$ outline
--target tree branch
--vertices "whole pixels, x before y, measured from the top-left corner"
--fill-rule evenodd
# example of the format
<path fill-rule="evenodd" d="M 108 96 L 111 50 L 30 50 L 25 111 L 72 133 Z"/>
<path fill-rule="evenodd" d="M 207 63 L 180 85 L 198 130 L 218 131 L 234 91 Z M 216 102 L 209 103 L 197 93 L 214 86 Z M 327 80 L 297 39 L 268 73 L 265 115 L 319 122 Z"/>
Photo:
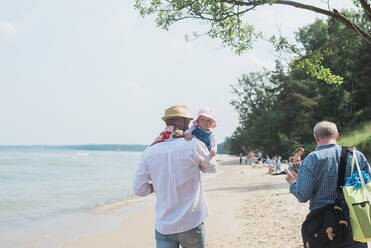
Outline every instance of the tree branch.
<path fill-rule="evenodd" d="M 333 17 L 333 13 L 327 10 L 323 9 L 310 5 L 303 4 L 298 2 L 281 0 L 277 0 L 272 3 L 274 4 L 278 4 L 287 5 L 303 9 L 306 9 L 312 11 L 329 16 Z M 222 0 L 220 1 L 241 6 L 257 6 L 262 5 L 269 4 L 270 1 L 266 0 L 259 0 L 247 2 L 236 0 Z"/>
<path fill-rule="evenodd" d="M 371 8 L 369 2 L 368 4 L 368 0 L 360 0 L 361 5 L 365 11 L 367 16 L 370 21 L 371 21 Z"/>
<path fill-rule="evenodd" d="M 238 16 L 247 12 L 254 8 L 254 7 L 247 9 L 243 11 L 235 13 L 232 12 L 232 14 L 228 14 L 223 17 L 219 18 L 207 17 L 201 14 L 194 15 L 190 16 L 186 16 L 178 18 L 174 18 L 173 20 L 175 21 L 179 21 L 185 19 L 200 19 L 212 21 L 217 22 L 223 21 L 229 18 L 234 16 Z M 213 15 L 209 13 L 208 13 L 211 17 Z"/>
<path fill-rule="evenodd" d="M 371 44 L 371 34 L 363 29 L 344 15 L 335 9 L 332 11 L 301 3 L 295 1 L 283 0 L 276 0 L 271 4 L 276 4 L 285 5 L 307 10 L 331 17 L 342 23 L 354 32 L 368 43 Z M 236 13 L 232 12 L 232 14 L 227 12 L 225 16 L 218 18 L 214 17 L 211 13 L 210 17 L 202 15 L 202 12 L 194 15 L 183 17 L 178 18 L 174 18 L 173 21 L 179 21 L 185 19 L 193 18 L 198 19 L 202 19 L 216 22 L 223 21 L 229 18 L 234 16 L 243 14 L 253 9 L 258 6 L 266 5 L 271 3 L 271 0 L 251 0 L 247 1 L 239 0 L 220 0 L 220 3 L 226 3 L 231 5 L 238 6 L 250 7 Z M 367 0 L 359 0 L 368 17 L 371 19 L 371 11 L 370 4 L 368 4 Z M 191 5 L 185 5 L 181 8 L 189 7 L 192 8 Z"/>
<path fill-rule="evenodd" d="M 297 8 L 304 9 L 311 11 L 331 17 L 332 17 L 341 22 L 356 33 L 361 37 L 367 42 L 371 44 L 371 34 L 365 31 L 356 24 L 354 23 L 345 16 L 341 14 L 334 8 L 332 12 L 327 10 L 323 9 L 310 5 L 308 5 L 293 1 L 277 0 L 272 3 L 274 4 L 278 4 L 292 6 Z M 259 0 L 248 2 L 237 0 L 220 0 L 230 4 L 235 4 L 241 6 L 256 6 L 268 4 L 268 0 Z M 371 8 L 367 2 L 369 0 L 360 0 L 361 3 L 366 12 L 369 13 L 368 10 Z M 370 12 L 371 14 L 371 9 Z"/>
<path fill-rule="evenodd" d="M 275 4 L 279 4 L 292 6 L 294 7 L 308 10 L 325 15 L 332 17 L 334 16 L 332 12 L 327 10 L 323 9 L 310 5 L 303 4 L 298 2 L 290 1 L 278 0 L 273 3 Z"/>
<path fill-rule="evenodd" d="M 334 17 L 356 33 L 361 37 L 367 42 L 370 44 L 371 44 L 371 35 L 359 27 L 359 26 L 352 22 L 345 16 L 340 13 L 335 9 L 333 10 L 334 14 Z"/>
<path fill-rule="evenodd" d="M 315 54 L 323 50 L 336 44 L 337 43 L 347 39 L 352 38 L 359 35 L 355 34 L 352 34 L 347 36 L 339 37 L 323 46 L 317 49 L 312 53 L 302 57 L 294 62 L 295 63 L 297 63 L 305 59 L 309 58 Z"/>

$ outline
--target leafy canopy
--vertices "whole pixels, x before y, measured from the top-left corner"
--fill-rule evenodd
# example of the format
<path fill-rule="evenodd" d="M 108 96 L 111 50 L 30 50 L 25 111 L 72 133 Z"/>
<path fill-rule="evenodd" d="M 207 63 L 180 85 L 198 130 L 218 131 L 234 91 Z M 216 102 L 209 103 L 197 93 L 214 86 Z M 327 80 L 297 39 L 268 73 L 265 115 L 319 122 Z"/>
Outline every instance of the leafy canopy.
<path fill-rule="evenodd" d="M 252 48 L 252 43 L 259 38 L 263 38 L 261 32 L 256 32 L 253 26 L 242 21 L 240 17 L 252 8 L 240 12 L 240 6 L 217 0 L 201 0 L 197 1 L 193 0 L 154 0 L 150 1 L 144 0 L 136 0 L 135 7 L 143 17 L 152 14 L 157 14 L 156 20 L 157 26 L 163 29 L 168 30 L 170 26 L 176 22 L 186 19 L 194 19 L 203 20 L 211 25 L 207 32 L 202 34 L 194 33 L 192 35 L 193 37 L 186 36 L 187 40 L 191 38 L 197 38 L 204 35 L 207 35 L 212 38 L 217 38 L 221 40 L 224 47 L 231 47 L 237 55 Z"/>
<path fill-rule="evenodd" d="M 304 146 L 307 152 L 311 151 L 315 144 L 312 133 L 312 128 L 318 121 L 327 120 L 335 122 L 341 133 L 359 123 L 370 120 L 371 112 L 371 86 L 369 78 L 371 77 L 371 67 L 366 65 L 370 64 L 371 52 L 370 45 L 358 38 L 345 40 L 344 42 L 335 44 L 330 51 L 321 51 L 323 57 L 322 66 L 331 68 L 334 73 L 342 73 L 345 82 L 341 85 L 333 84 L 325 84 L 320 80 L 308 77 L 304 71 L 292 67 L 286 71 L 278 60 L 275 71 L 256 72 L 243 75 L 232 87 L 234 98 L 232 104 L 239 116 L 239 125 L 232 135 L 228 140 L 227 149 L 231 154 L 238 154 L 245 151 L 263 151 L 269 155 L 279 154 L 285 157 L 292 156 L 297 146 Z M 297 43 L 309 51 L 312 51 L 336 38 L 344 35 L 344 26 L 330 18 L 326 21 L 318 19 L 313 23 L 300 29 L 296 34 Z M 371 154 L 371 143 L 359 140 L 354 144 L 366 154 Z"/>
<path fill-rule="evenodd" d="M 199 34 L 195 32 L 192 36 L 186 35 L 186 40 L 193 39 L 206 35 L 214 39 L 219 39 L 224 47 L 229 47 L 238 55 L 248 50 L 253 48 L 253 42 L 264 37 L 262 33 L 256 31 L 253 25 L 249 24 L 244 16 L 258 7 L 276 4 L 299 8 L 314 12 L 330 17 L 344 25 L 352 35 L 347 34 L 347 39 L 357 36 L 371 45 L 371 36 L 369 28 L 371 20 L 371 9 L 368 0 L 353 0 L 354 7 L 361 9 L 367 17 L 366 29 L 364 28 L 351 18 L 347 9 L 341 12 L 335 9 L 327 10 L 311 5 L 304 4 L 298 1 L 274 0 L 135 0 L 135 7 L 143 17 L 152 14 L 156 15 L 156 20 L 157 26 L 163 29 L 168 30 L 171 25 L 179 21 L 190 19 L 199 20 L 209 25 L 206 32 Z M 291 65 L 298 69 L 304 69 L 310 75 L 331 84 L 341 84 L 343 80 L 342 76 L 334 75 L 329 68 L 322 66 L 323 56 L 321 51 L 307 51 L 307 54 L 299 55 L 305 58 Z M 275 44 L 279 46 L 285 45 L 282 40 Z M 334 43 L 344 40 L 344 38 L 334 39 Z M 301 49 L 295 48 L 293 52 L 298 54 Z M 273 38 L 272 42 L 278 41 Z"/>

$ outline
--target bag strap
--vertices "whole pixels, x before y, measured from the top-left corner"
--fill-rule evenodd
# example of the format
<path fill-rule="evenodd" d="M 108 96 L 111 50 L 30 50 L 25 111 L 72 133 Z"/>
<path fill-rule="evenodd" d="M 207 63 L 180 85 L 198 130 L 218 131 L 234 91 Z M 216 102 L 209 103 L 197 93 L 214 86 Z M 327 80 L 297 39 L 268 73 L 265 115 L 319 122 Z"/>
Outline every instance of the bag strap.
<path fill-rule="evenodd" d="M 349 149 L 348 147 L 343 147 L 342 145 L 340 161 L 338 171 L 338 175 L 337 188 L 340 189 L 341 189 L 341 186 L 344 186 L 345 180 L 345 174 L 347 159 L 347 157 Z"/>
<path fill-rule="evenodd" d="M 371 194 L 368 190 L 365 183 L 363 176 L 361 172 L 361 170 L 357 159 L 355 150 L 353 150 L 352 168 L 353 170 L 353 166 L 355 163 L 358 172 L 361 183 L 362 183 L 362 187 L 364 190 L 365 195 L 369 202 L 370 200 L 371 202 Z"/>

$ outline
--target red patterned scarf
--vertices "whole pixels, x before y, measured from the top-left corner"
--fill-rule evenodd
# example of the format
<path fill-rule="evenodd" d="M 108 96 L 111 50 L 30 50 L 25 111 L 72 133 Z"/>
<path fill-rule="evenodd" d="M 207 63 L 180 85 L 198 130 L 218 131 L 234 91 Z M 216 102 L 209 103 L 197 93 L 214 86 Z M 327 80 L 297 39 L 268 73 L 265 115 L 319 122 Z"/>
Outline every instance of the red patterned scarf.
<path fill-rule="evenodd" d="M 162 142 L 166 140 L 172 139 L 173 137 L 174 126 L 167 126 L 164 131 L 160 133 L 160 134 L 154 141 L 150 146 L 151 146 L 158 143 Z"/>

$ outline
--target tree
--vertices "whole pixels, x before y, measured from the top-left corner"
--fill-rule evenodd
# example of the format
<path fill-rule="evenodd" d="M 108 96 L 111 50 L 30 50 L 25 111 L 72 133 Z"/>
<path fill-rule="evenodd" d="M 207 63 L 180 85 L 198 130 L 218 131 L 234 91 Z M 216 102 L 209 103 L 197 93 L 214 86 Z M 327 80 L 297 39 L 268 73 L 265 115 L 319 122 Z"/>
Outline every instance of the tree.
<path fill-rule="evenodd" d="M 314 147 L 312 129 L 316 122 L 323 120 L 335 121 L 341 131 L 354 124 L 354 120 L 369 120 L 371 111 L 369 78 L 371 77 L 371 71 L 366 62 L 370 60 L 370 45 L 357 39 L 352 39 L 334 45 L 333 49 L 323 56 L 323 64 L 336 72 L 342 71 L 345 80 L 342 85 L 326 84 L 317 79 L 310 78 L 301 70 L 293 69 L 286 71 L 278 60 L 275 70 L 243 75 L 232 88 L 236 98 L 232 103 L 240 118 L 240 122 L 238 127 L 231 137 L 231 148 L 236 143 L 237 148 L 244 146 L 251 150 L 262 150 L 270 155 L 279 154 L 285 157 L 292 154 L 297 146 L 304 145 L 309 152 Z M 330 19 L 327 21 L 317 20 L 312 24 L 302 28 L 296 33 L 297 43 L 309 50 L 325 44 L 334 37 L 341 35 L 345 32 L 342 25 Z M 238 149 L 230 149 L 235 155 Z"/>
<path fill-rule="evenodd" d="M 276 70 L 271 72 L 253 73 L 242 76 L 232 88 L 237 98 L 231 102 L 234 107 L 239 114 L 240 124 L 231 137 L 231 148 L 238 146 L 231 150 L 234 154 L 238 153 L 238 148 L 242 146 L 247 147 L 248 150 L 262 150 L 266 153 L 271 155 L 276 154 L 287 156 L 298 146 L 303 144 L 312 139 L 311 130 L 314 117 L 314 110 L 318 107 L 317 100 L 318 96 L 312 93 L 316 86 L 316 82 L 310 81 L 304 81 L 284 72 L 281 64 L 277 62 Z"/>
<path fill-rule="evenodd" d="M 343 105 L 336 114 L 339 120 L 343 120 L 347 121 L 354 116 L 355 113 L 363 109 L 371 106 L 371 86 L 369 78 L 371 74 L 371 67 L 366 65 L 371 64 L 371 44 L 364 42 L 360 39 L 350 39 L 334 45 L 331 50 L 323 50 L 323 60 L 322 64 L 326 67 L 331 69 L 335 74 L 342 74 L 345 83 L 340 88 L 336 86 L 328 87 L 321 87 L 318 95 L 327 95 L 326 91 L 333 91 L 327 93 L 331 95 L 333 102 L 329 105 Z M 306 50 L 311 51 L 326 44 L 337 37 L 346 35 L 347 29 L 339 23 L 329 19 L 325 21 L 318 19 L 313 23 L 302 28 L 296 33 L 296 41 L 303 46 Z M 366 21 L 366 17 L 353 13 L 353 18 L 363 26 Z M 319 111 L 323 117 L 325 113 L 329 113 L 329 106 L 324 106 Z M 343 99 L 342 102 L 338 102 L 338 99 Z M 305 76 L 301 75 L 302 79 Z"/>
<path fill-rule="evenodd" d="M 238 54 L 248 49 L 252 48 L 252 42 L 262 35 L 255 32 L 254 27 L 247 22 L 243 21 L 242 17 L 258 7 L 273 5 L 282 5 L 304 9 L 330 17 L 343 24 L 356 35 L 360 37 L 371 44 L 371 33 L 358 25 L 354 20 L 350 19 L 346 12 L 342 12 L 335 9 L 331 10 L 322 9 L 313 5 L 304 4 L 297 1 L 275 0 L 136 0 L 135 7 L 142 16 L 153 14 L 157 14 L 156 21 L 158 26 L 166 30 L 173 24 L 179 21 L 187 19 L 198 19 L 209 24 L 209 30 L 203 35 L 207 35 L 213 38 L 220 38 L 224 46 L 230 46 Z M 361 8 L 366 14 L 369 22 L 371 20 L 371 9 L 368 0 L 353 0 L 355 7 Z"/>
<path fill-rule="evenodd" d="M 313 5 L 304 4 L 298 1 L 276 0 L 136 0 L 135 7 L 143 17 L 152 14 L 157 14 L 156 21 L 158 26 L 166 30 L 174 23 L 187 19 L 193 19 L 200 20 L 204 23 L 210 24 L 208 30 L 204 34 L 193 33 L 194 38 L 206 35 L 212 38 L 216 38 L 221 40 L 224 47 L 231 47 L 236 54 L 240 54 L 247 50 L 252 49 L 253 42 L 263 37 L 261 33 L 255 31 L 254 26 L 249 24 L 243 17 L 247 16 L 250 12 L 257 8 L 272 5 L 281 5 L 298 8 L 317 13 L 329 17 L 339 23 L 343 24 L 349 32 L 344 36 L 336 37 L 327 44 L 305 54 L 300 53 L 300 49 L 288 44 L 284 38 L 277 39 L 273 37 L 270 39 L 278 50 L 284 47 L 291 47 L 293 52 L 300 54 L 301 59 L 295 60 L 290 66 L 305 70 L 309 75 L 322 80 L 330 84 L 340 84 L 344 81 L 343 77 L 335 74 L 330 69 L 322 66 L 323 57 L 320 51 L 342 41 L 355 37 L 359 37 L 369 44 L 371 44 L 370 22 L 371 22 L 371 8 L 368 0 L 353 0 L 354 7 L 360 9 L 366 18 L 367 23 L 366 28 L 360 25 L 356 20 L 352 18 L 348 10 L 340 11 L 336 9 L 329 10 L 317 7 Z"/>

